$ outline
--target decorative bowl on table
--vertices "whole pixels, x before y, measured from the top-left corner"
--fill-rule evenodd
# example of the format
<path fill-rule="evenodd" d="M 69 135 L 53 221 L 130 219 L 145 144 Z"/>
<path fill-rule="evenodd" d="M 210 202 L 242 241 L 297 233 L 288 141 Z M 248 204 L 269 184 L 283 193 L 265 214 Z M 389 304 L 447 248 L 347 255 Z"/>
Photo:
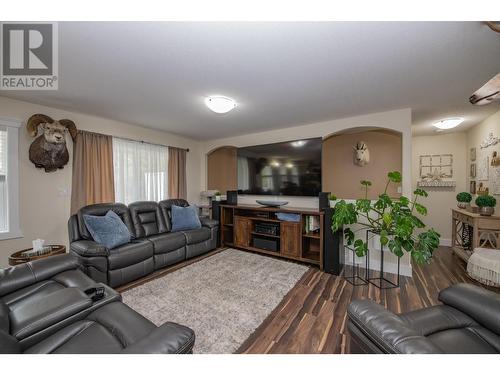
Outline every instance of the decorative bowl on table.
<path fill-rule="evenodd" d="M 256 200 L 257 203 L 264 206 L 271 207 L 279 207 L 288 204 L 288 201 L 270 201 L 260 200 Z"/>

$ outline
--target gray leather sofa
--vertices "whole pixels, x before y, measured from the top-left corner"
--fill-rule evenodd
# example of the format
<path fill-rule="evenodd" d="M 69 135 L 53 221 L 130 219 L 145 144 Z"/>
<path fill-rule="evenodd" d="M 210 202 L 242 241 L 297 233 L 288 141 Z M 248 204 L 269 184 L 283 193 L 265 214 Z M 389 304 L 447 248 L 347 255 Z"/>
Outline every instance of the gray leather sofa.
<path fill-rule="evenodd" d="M 68 254 L 64 254 L 0 270 L 0 353 L 170 353 L 191 353 L 194 343 L 194 332 L 187 327 L 169 322 L 157 327 L 151 322 L 121 302 L 121 296 L 112 289 L 102 284 L 98 284 L 80 271 L 76 259 Z M 105 287 L 104 297 L 95 301 L 84 291 L 96 287 Z"/>
<path fill-rule="evenodd" d="M 202 228 L 187 231 L 171 232 L 171 208 L 173 204 L 184 207 L 189 205 L 187 201 L 179 199 L 171 199 L 158 202 L 136 202 L 126 206 L 122 204 L 97 204 L 84 207 L 75 215 L 71 216 L 68 223 L 70 250 L 77 258 L 85 273 L 95 280 L 116 287 L 145 276 L 156 270 L 169 266 L 205 253 L 216 248 L 219 225 L 217 221 L 206 218 L 200 218 Z M 83 215 L 105 215 L 110 209 L 117 213 L 128 228 L 133 238 L 131 242 L 111 250 L 93 241 L 92 237 L 87 229 L 83 220 Z"/>
<path fill-rule="evenodd" d="M 351 338 L 351 353 L 387 353 L 422 354 L 443 353 L 448 354 L 487 353 L 500 353 L 500 294 L 482 288 L 471 284 L 457 284 L 441 291 L 438 298 L 443 304 L 403 314 L 398 315 L 386 310 L 380 305 L 370 300 L 358 300 L 351 303 L 348 309 L 348 327 Z"/>

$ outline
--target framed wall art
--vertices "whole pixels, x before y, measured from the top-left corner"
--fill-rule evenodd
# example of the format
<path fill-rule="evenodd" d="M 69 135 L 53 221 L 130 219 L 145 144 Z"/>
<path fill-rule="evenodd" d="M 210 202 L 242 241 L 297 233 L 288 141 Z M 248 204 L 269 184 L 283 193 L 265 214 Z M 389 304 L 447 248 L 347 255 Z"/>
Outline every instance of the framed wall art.
<path fill-rule="evenodd" d="M 470 148 L 470 161 L 475 161 L 476 159 L 476 148 L 474 147 L 472 148 Z"/>
<path fill-rule="evenodd" d="M 468 191 L 472 194 L 476 194 L 476 181 L 470 181 L 470 191 Z"/>

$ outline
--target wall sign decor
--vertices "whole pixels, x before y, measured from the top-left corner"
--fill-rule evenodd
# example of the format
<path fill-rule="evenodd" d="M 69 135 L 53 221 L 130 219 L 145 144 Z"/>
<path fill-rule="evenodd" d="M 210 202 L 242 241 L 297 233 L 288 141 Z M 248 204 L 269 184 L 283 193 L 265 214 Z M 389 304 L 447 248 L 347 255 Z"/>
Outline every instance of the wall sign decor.
<path fill-rule="evenodd" d="M 500 195 L 500 167 L 496 167 L 498 168 L 494 168 L 492 172 L 492 193 L 496 195 Z"/>
<path fill-rule="evenodd" d="M 437 154 L 435 155 L 420 155 L 420 176 L 421 180 L 416 184 L 420 187 L 439 187 L 448 188 L 456 186 L 456 182 L 448 179 L 453 177 L 453 154 Z"/>
<path fill-rule="evenodd" d="M 73 121 L 66 119 L 55 121 L 50 117 L 42 114 L 35 114 L 30 117 L 27 122 L 27 129 L 30 136 L 37 137 L 40 128 L 43 133 L 35 139 L 31 144 L 29 150 L 29 158 L 36 168 L 44 168 L 46 172 L 52 172 L 62 168 L 69 162 L 69 155 L 66 143 L 66 132 L 69 132 L 73 141 L 74 141 L 77 135 L 77 129 Z"/>
<path fill-rule="evenodd" d="M 500 139 L 499 137 L 495 137 L 492 132 L 490 132 L 487 138 L 483 140 L 483 141 L 480 146 L 481 148 L 482 149 L 495 145 L 499 143 L 500 143 Z"/>
<path fill-rule="evenodd" d="M 476 148 L 474 147 L 472 148 L 470 148 L 470 161 L 475 161 L 476 159 Z"/>
<path fill-rule="evenodd" d="M 453 177 L 453 154 L 442 154 L 438 155 L 420 155 L 420 178 L 426 180 L 431 180 L 435 181 Z"/>
<path fill-rule="evenodd" d="M 494 151 L 492 155 L 491 164 L 491 166 L 497 167 L 495 166 L 500 166 L 500 158 L 497 154 L 497 151 Z"/>
<path fill-rule="evenodd" d="M 476 173 L 476 179 L 482 181 L 486 181 L 488 180 L 489 172 L 489 157 L 486 155 L 480 155 L 477 160 Z"/>
<path fill-rule="evenodd" d="M 471 178 L 475 178 L 476 176 L 476 164 L 474 163 L 473 162 L 470 166 L 470 176 Z"/>
<path fill-rule="evenodd" d="M 470 181 L 470 188 L 469 192 L 472 194 L 476 194 L 476 181 Z"/>

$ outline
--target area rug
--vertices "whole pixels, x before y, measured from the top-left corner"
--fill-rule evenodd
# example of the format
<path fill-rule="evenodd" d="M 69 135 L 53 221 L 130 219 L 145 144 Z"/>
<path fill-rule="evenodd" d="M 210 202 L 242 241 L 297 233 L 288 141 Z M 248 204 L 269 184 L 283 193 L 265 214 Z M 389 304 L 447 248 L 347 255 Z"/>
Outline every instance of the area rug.
<path fill-rule="evenodd" d="M 228 249 L 159 278 L 122 293 L 123 302 L 158 325 L 170 321 L 185 325 L 193 329 L 196 335 L 194 353 L 234 353 L 274 309 L 288 292 L 300 279 L 309 267 L 303 265 L 233 249 Z"/>

